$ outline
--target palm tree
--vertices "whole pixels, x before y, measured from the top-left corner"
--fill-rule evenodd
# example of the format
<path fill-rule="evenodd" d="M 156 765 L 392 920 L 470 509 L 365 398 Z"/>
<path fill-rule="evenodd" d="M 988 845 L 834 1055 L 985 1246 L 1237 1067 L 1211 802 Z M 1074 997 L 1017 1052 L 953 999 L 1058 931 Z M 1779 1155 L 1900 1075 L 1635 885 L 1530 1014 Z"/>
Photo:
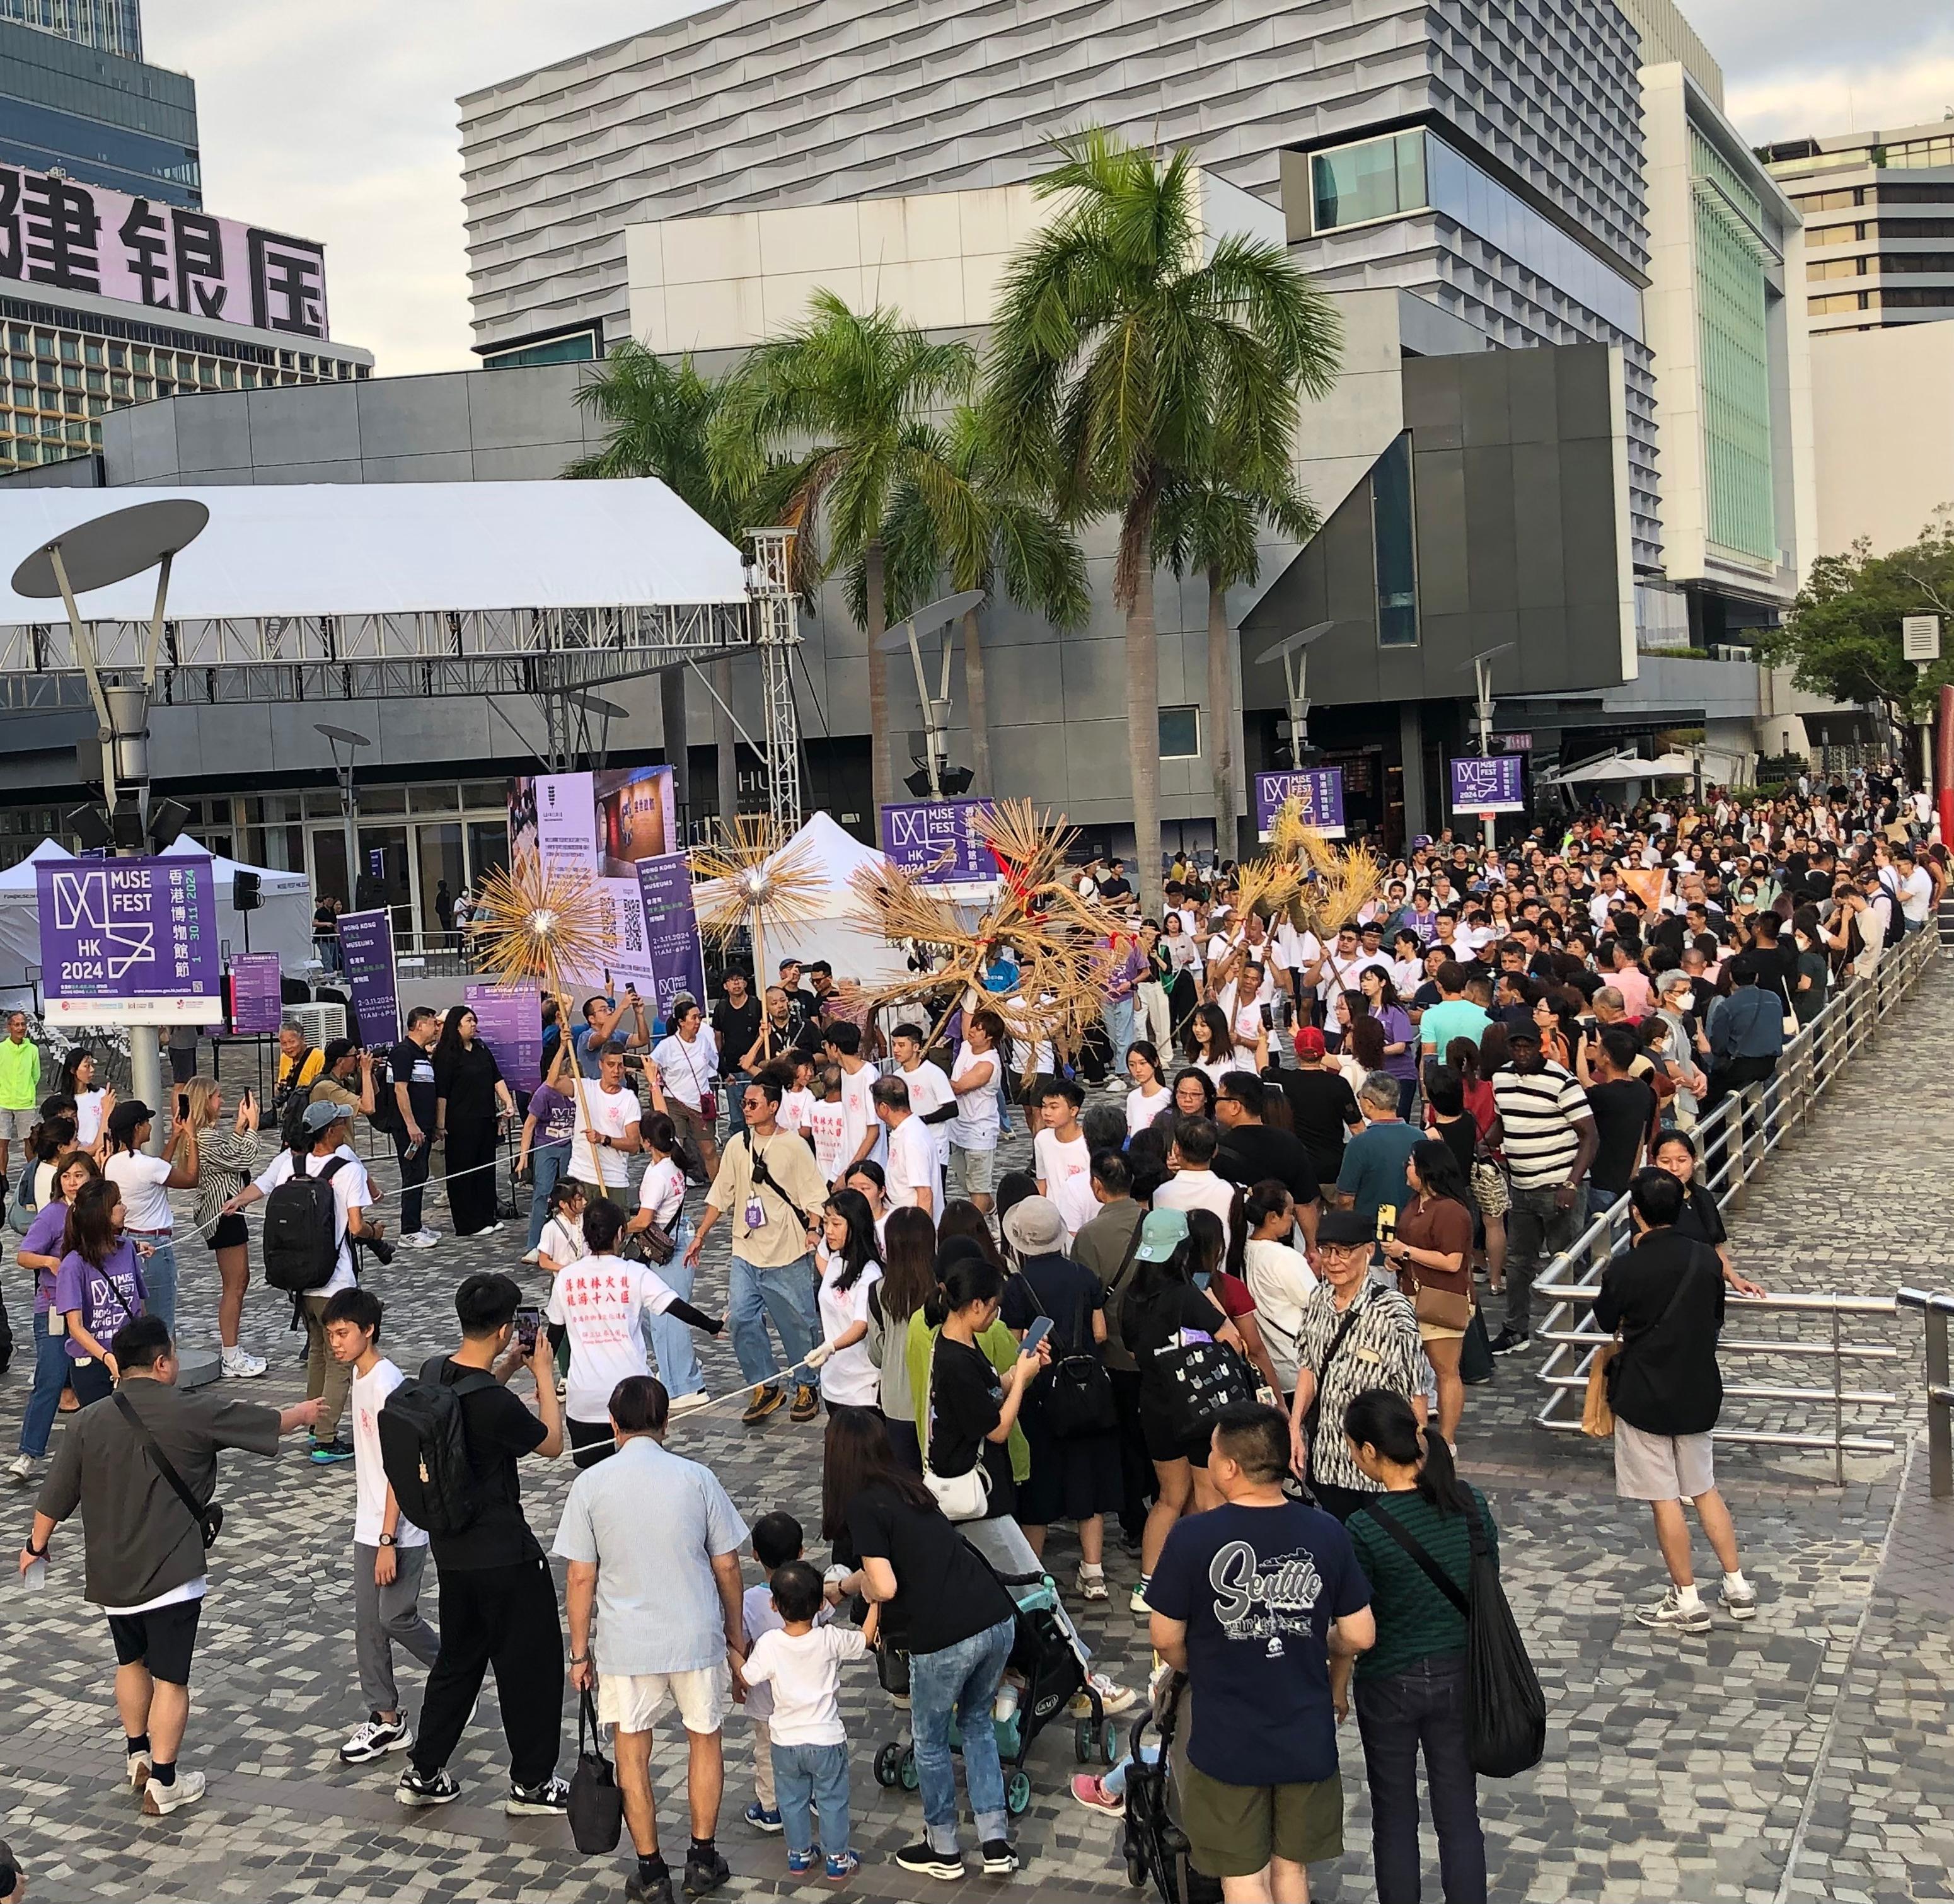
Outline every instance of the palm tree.
<path fill-rule="evenodd" d="M 883 306 L 859 315 L 831 291 L 814 293 L 807 320 L 784 336 L 761 344 L 730 377 L 708 432 L 709 458 L 719 480 L 737 492 L 749 490 L 771 510 L 767 519 L 796 528 L 796 558 L 803 585 L 809 590 L 826 575 L 859 564 L 862 580 L 858 620 L 866 633 L 873 795 L 878 809 L 893 797 L 887 661 L 877 643 L 889 624 L 887 524 L 893 501 L 907 488 L 930 522 L 934 544 L 953 568 L 973 560 L 985 538 L 985 522 L 971 489 L 952 469 L 945 434 L 932 415 L 969 394 L 976 375 L 975 357 L 966 344 L 934 342 Z M 815 547 L 817 528 L 825 534 L 825 554 Z"/>
<path fill-rule="evenodd" d="M 1341 348 L 1336 313 L 1277 243 L 1228 234 L 1208 245 L 1192 155 L 1178 150 L 1164 162 L 1092 127 L 1057 140 L 1058 165 L 1035 182 L 1038 194 L 1066 201 L 1055 218 L 1027 243 L 1008 269 L 988 353 L 986 428 L 1008 479 L 1048 481 L 1058 515 L 1070 523 L 1111 514 L 1120 523 L 1114 592 L 1126 619 L 1129 747 L 1142 904 L 1156 910 L 1160 903 L 1158 649 L 1154 604 L 1154 520 L 1176 480 L 1224 479 L 1246 495 L 1285 492 L 1302 395 L 1321 396 L 1331 386 Z"/>
<path fill-rule="evenodd" d="M 1321 525 L 1314 505 L 1287 480 L 1277 493 L 1251 495 L 1220 481 L 1174 480 L 1163 498 L 1154 526 L 1154 559 L 1180 578 L 1192 572 L 1204 574 L 1207 586 L 1207 705 L 1217 856 L 1235 856 L 1238 815 L 1234 800 L 1236 749 L 1240 740 L 1240 720 L 1234 692 L 1233 633 L 1228 621 L 1226 599 L 1229 589 L 1256 580 L 1260 570 L 1258 531 L 1264 523 L 1294 542 L 1306 542 Z"/>
<path fill-rule="evenodd" d="M 944 434 L 948 464 L 954 476 L 971 490 L 984 522 L 982 540 L 948 553 L 938 545 L 935 515 L 917 484 L 906 481 L 892 501 L 887 524 L 889 611 L 900 618 L 931 598 L 947 567 L 951 591 L 995 590 L 999 581 L 1013 603 L 1060 629 L 1082 626 L 1089 613 L 1090 595 L 1085 562 L 1075 539 L 1054 520 L 1042 496 L 1004 479 L 977 407 L 963 404 L 953 413 Z M 993 794 L 981 609 L 966 613 L 961 624 L 974 793 Z M 862 583 L 859 566 L 849 579 L 859 620 Z"/>

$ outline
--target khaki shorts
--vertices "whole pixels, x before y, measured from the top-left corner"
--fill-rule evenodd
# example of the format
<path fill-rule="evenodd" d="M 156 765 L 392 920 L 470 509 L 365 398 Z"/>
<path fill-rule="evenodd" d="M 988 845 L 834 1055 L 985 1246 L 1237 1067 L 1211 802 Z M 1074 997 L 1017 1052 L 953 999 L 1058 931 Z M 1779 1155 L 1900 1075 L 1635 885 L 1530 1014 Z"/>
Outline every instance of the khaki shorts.
<path fill-rule="evenodd" d="M 1421 1341 L 1426 1343 L 1434 1341 L 1462 1340 L 1467 1332 L 1464 1328 L 1454 1328 L 1422 1321 L 1418 1324 Z"/>
<path fill-rule="evenodd" d="M 1671 1437 L 1641 1430 L 1617 1418 L 1613 1436 L 1617 1497 L 1648 1501 L 1670 1501 L 1696 1498 L 1714 1490 L 1713 1437 L 1708 1432 Z"/>
<path fill-rule="evenodd" d="M 683 1729 L 689 1733 L 708 1736 L 719 1731 L 732 1703 L 730 1667 L 724 1661 L 708 1667 L 664 1673 L 616 1675 L 599 1672 L 597 1700 L 599 1720 L 630 1733 L 648 1733 L 668 1702 L 677 1707 Z"/>
<path fill-rule="evenodd" d="M 1180 1772 L 1183 1826 L 1189 1840 L 1193 1866 L 1205 1875 L 1221 1878 L 1252 1877 L 1264 1869 L 1274 1856 L 1300 1865 L 1333 1859 L 1342 1855 L 1343 1807 L 1340 1774 L 1318 1783 L 1270 1786 L 1239 1786 L 1223 1783 L 1202 1773 L 1183 1756 Z"/>
<path fill-rule="evenodd" d="M 717 1120 L 707 1118 L 702 1111 L 693 1108 L 674 1097 L 667 1097 L 667 1111 L 680 1135 L 690 1136 L 696 1145 L 713 1142 Z"/>
<path fill-rule="evenodd" d="M 952 1143 L 951 1158 L 961 1161 L 963 1194 L 989 1194 L 994 1189 L 996 1162 L 995 1146 L 983 1149 L 971 1149 Z"/>

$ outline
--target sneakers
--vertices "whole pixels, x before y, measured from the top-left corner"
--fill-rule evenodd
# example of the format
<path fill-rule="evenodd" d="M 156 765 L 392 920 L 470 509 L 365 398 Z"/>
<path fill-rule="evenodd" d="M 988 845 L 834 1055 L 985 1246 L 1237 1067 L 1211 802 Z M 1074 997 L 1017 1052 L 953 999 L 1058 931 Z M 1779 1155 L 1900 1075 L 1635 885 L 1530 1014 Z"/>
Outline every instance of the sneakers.
<path fill-rule="evenodd" d="M 308 1457 L 314 1465 L 327 1466 L 353 1459 L 355 1450 L 350 1441 L 337 1437 L 328 1441 L 312 1441 Z"/>
<path fill-rule="evenodd" d="M 395 1795 L 398 1802 L 410 1808 L 426 1808 L 445 1805 L 459 1798 L 462 1789 L 445 1767 L 424 1777 L 410 1766 L 402 1771 L 396 1783 Z"/>
<path fill-rule="evenodd" d="M 825 1862 L 825 1877 L 829 1883 L 843 1883 L 860 1868 L 861 1860 L 858 1854 L 850 1850 L 827 1855 Z"/>
<path fill-rule="evenodd" d="M 1133 1689 L 1121 1687 L 1102 1674 L 1095 1672 L 1089 1674 L 1091 1689 L 1098 1695 L 1102 1713 L 1108 1717 L 1127 1711 L 1135 1703 L 1137 1695 Z M 1092 1717 L 1092 1708 L 1089 1694 L 1083 1689 L 1070 1701 L 1069 1714 L 1076 1719 Z"/>
<path fill-rule="evenodd" d="M 220 1363 L 221 1377 L 232 1379 L 254 1379 L 262 1377 L 266 1371 L 267 1364 L 265 1359 L 250 1354 L 238 1344 L 221 1349 Z"/>
<path fill-rule="evenodd" d="M 790 1411 L 790 1420 L 799 1425 L 812 1421 L 818 1413 L 819 1400 L 818 1389 L 809 1384 L 803 1383 L 796 1385 L 793 1406 Z"/>
<path fill-rule="evenodd" d="M 364 1764 L 394 1752 L 406 1749 L 412 1744 L 413 1735 L 403 1718 L 389 1723 L 375 1714 L 352 1733 L 338 1752 L 341 1761 L 350 1764 Z"/>
<path fill-rule="evenodd" d="M 1640 1623 L 1653 1629 L 1687 1633 L 1701 1633 L 1710 1630 L 1712 1623 L 1711 1611 L 1699 1597 L 1686 1609 L 1677 1590 L 1673 1585 L 1655 1607 L 1636 1609 L 1635 1617 Z"/>
<path fill-rule="evenodd" d="M 694 1897 L 705 1895 L 727 1882 L 731 1876 L 730 1867 L 724 1856 L 715 1848 L 707 1858 L 698 1857 L 689 1850 L 683 1885 L 686 1896 Z"/>
<path fill-rule="evenodd" d="M 419 1230 L 404 1233 L 397 1239 L 397 1247 L 419 1250 L 432 1248 L 440 1239 L 435 1233 L 423 1228 Z"/>
<path fill-rule="evenodd" d="M 564 1814 L 567 1807 L 568 1786 L 563 1780 L 552 1777 L 533 1788 L 523 1788 L 511 1780 L 504 1808 L 506 1816 L 548 1816 Z"/>
<path fill-rule="evenodd" d="M 143 1790 L 149 1779 L 152 1768 L 152 1755 L 146 1750 L 128 1755 L 127 1768 L 127 1781 L 131 1789 L 139 1794 Z"/>
<path fill-rule="evenodd" d="M 905 1846 L 897 1852 L 895 1861 L 900 1868 L 912 1872 L 947 1880 L 960 1879 L 965 1875 L 965 1867 L 958 1853 L 938 1854 L 925 1842 Z"/>
<path fill-rule="evenodd" d="M 1733 1586 L 1731 1576 L 1725 1576 L 1719 1597 L 1720 1604 L 1733 1619 L 1740 1621 L 1750 1620 L 1756 1617 L 1758 1603 L 1755 1587 L 1746 1581 L 1741 1585 Z"/>
<path fill-rule="evenodd" d="M 627 1880 L 624 1893 L 628 1904 L 675 1904 L 669 1870 L 664 1870 L 656 1877 L 648 1880 L 635 1872 Z"/>
<path fill-rule="evenodd" d="M 1091 1811 L 1117 1817 L 1124 1814 L 1123 1800 L 1106 1793 L 1098 1776 L 1088 1772 L 1075 1774 L 1070 1781 L 1070 1790 L 1074 1800 Z"/>
<path fill-rule="evenodd" d="M 755 1388 L 750 1401 L 741 1419 L 744 1425 L 757 1425 L 781 1407 L 786 1400 L 785 1390 L 772 1384 L 763 1384 Z"/>
<path fill-rule="evenodd" d="M 668 1415 L 674 1417 L 703 1408 L 709 1405 L 711 1397 L 707 1391 L 701 1390 L 672 1398 L 669 1405 Z"/>
<path fill-rule="evenodd" d="M 10 1483 L 15 1487 L 26 1487 L 34 1480 L 37 1463 L 35 1457 L 23 1453 L 19 1455 L 8 1465 L 6 1471 Z"/>
<path fill-rule="evenodd" d="M 474 1237 L 488 1236 L 498 1233 L 506 1227 L 501 1221 L 498 1220 L 471 1234 Z"/>
<path fill-rule="evenodd" d="M 789 1851 L 787 1867 L 789 1875 L 805 1876 L 811 1871 L 820 1855 L 818 1849 L 803 1851 Z"/>
<path fill-rule="evenodd" d="M 1503 1328 L 1490 1345 L 1491 1353 L 1497 1357 L 1526 1350 L 1531 1345 L 1531 1333 L 1516 1331 L 1509 1327 Z"/>
<path fill-rule="evenodd" d="M 197 1770 L 179 1770 L 172 1783 L 166 1786 L 151 1776 L 143 1787 L 142 1809 L 147 1816 L 164 1817 L 199 1802 L 206 1795 L 206 1776 Z"/>
<path fill-rule="evenodd" d="M 1085 1601 L 1106 1601 L 1109 1597 L 1108 1588 L 1102 1569 L 1089 1573 L 1082 1565 L 1075 1581 L 1075 1591 Z"/>
<path fill-rule="evenodd" d="M 1007 1840 L 1001 1839 L 985 1841 L 982 1847 L 982 1870 L 986 1877 L 1001 1877 L 1010 1875 L 1019 1868 L 1019 1858 Z"/>
<path fill-rule="evenodd" d="M 1142 1617 L 1150 1617 L 1151 1609 L 1146 1598 L 1146 1590 L 1150 1581 L 1144 1576 L 1136 1585 L 1129 1598 L 1129 1610 L 1134 1615 Z"/>
<path fill-rule="evenodd" d="M 745 1821 L 749 1827 L 770 1835 L 781 1833 L 783 1829 L 782 1814 L 779 1810 L 763 1808 L 757 1800 L 749 1804 L 743 1814 Z"/>
<path fill-rule="evenodd" d="M 523 1253 L 520 1259 L 524 1265 L 536 1265 L 539 1262 L 540 1249 L 533 1248 Z"/>

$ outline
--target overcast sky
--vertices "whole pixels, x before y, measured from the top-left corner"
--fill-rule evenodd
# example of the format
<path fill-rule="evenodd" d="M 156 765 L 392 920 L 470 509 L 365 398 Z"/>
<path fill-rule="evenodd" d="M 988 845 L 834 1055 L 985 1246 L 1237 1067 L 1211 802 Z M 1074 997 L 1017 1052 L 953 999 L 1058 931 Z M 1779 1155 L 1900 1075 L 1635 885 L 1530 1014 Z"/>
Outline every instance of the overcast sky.
<path fill-rule="evenodd" d="M 192 74 L 198 84 L 206 200 L 212 210 L 325 242 L 334 335 L 372 348 L 382 375 L 457 367 L 470 363 L 455 99 L 463 92 L 615 39 L 689 9 L 668 0 L 331 0 L 330 5 L 266 6 L 265 0 L 143 0 L 146 42 L 152 60 Z M 1954 11 L 1946 0 L 1691 0 L 1685 9 L 1724 70 L 1731 117 L 1756 140 L 1939 119 L 1954 110 Z"/>

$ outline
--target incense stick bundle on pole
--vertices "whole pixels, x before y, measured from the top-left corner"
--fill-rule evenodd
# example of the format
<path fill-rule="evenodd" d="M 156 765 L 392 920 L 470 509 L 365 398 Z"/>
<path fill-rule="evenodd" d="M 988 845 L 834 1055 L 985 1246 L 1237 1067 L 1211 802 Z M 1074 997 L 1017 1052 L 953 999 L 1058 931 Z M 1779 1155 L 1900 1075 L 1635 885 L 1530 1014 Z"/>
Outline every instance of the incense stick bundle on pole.
<path fill-rule="evenodd" d="M 815 919 L 824 882 L 813 852 L 805 843 L 796 844 L 769 815 L 742 815 L 718 822 L 717 840 L 690 855 L 695 877 L 708 884 L 696 894 L 700 932 L 722 952 L 743 927 L 749 936 L 755 967 L 755 991 L 763 999 L 768 979 L 765 944 Z"/>

